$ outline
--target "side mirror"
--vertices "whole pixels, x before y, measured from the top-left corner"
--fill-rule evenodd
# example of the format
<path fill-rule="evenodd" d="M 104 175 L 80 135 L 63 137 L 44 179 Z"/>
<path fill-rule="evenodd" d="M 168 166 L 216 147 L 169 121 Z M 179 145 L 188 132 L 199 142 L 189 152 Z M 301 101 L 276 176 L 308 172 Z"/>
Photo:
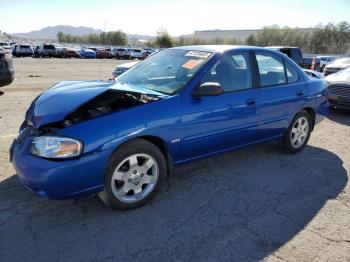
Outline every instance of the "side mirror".
<path fill-rule="evenodd" d="M 206 82 L 204 83 L 194 90 L 192 92 L 192 96 L 196 98 L 199 98 L 203 96 L 216 96 L 221 95 L 224 91 L 220 84 L 215 82 Z"/>

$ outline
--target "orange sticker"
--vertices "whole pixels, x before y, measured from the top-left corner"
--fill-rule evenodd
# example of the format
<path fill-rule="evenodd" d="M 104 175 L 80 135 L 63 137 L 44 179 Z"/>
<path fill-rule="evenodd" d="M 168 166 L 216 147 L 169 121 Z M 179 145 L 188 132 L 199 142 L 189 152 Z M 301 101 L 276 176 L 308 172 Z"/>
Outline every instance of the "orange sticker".
<path fill-rule="evenodd" d="M 194 68 L 202 62 L 202 60 L 196 60 L 193 59 L 189 60 L 185 63 L 182 66 L 182 67 L 190 70 Z"/>

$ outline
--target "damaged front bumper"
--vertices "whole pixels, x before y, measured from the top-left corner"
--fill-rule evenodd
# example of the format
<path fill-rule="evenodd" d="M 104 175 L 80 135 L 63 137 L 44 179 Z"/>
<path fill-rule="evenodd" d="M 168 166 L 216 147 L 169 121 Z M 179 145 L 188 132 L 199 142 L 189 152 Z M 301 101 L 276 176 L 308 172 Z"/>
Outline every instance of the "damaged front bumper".
<path fill-rule="evenodd" d="M 20 128 L 20 134 L 11 147 L 10 158 L 21 182 L 29 189 L 38 194 L 58 199 L 67 198 L 98 192 L 103 189 L 105 167 L 110 156 L 119 144 L 143 127 L 139 125 L 133 126 L 126 131 L 120 132 L 119 122 L 127 125 L 129 121 L 117 120 L 116 115 L 127 109 L 135 108 L 166 97 L 156 92 L 144 93 L 142 88 L 136 89 L 118 83 L 69 81 L 57 84 L 43 93 L 35 99 L 26 113 L 25 120 Z M 80 157 L 54 159 L 41 157 L 31 154 L 33 139 L 39 136 L 61 136 L 77 140 L 84 144 Z M 127 119 L 131 119 L 128 114 Z"/>
<path fill-rule="evenodd" d="M 60 199 L 76 197 L 82 195 L 95 193 L 103 190 L 103 177 L 105 164 L 109 156 L 110 152 L 106 151 L 99 152 L 98 154 L 86 154 L 76 159 L 58 160 L 50 160 L 38 157 L 30 154 L 30 148 L 33 137 L 29 136 L 20 139 L 14 140 L 10 150 L 10 156 L 14 167 L 20 180 L 25 187 L 39 195 L 56 199 Z"/>

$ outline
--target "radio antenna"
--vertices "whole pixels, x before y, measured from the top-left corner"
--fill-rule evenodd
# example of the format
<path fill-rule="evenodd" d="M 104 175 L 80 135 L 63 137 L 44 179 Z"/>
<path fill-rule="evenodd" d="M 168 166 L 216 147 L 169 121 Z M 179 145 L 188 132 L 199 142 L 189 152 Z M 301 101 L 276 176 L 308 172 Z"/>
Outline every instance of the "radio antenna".
<path fill-rule="evenodd" d="M 102 61 L 103 59 L 100 60 L 99 75 L 99 80 L 101 80 L 101 75 L 102 65 Z M 104 30 L 103 31 L 105 35 L 106 32 L 106 18 L 105 16 L 104 26 Z"/>

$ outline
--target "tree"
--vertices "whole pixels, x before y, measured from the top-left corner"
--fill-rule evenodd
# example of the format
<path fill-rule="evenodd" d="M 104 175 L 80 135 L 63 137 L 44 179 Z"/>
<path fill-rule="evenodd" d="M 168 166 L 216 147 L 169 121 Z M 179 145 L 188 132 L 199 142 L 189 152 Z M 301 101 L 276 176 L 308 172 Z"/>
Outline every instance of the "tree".
<path fill-rule="evenodd" d="M 128 40 L 126 35 L 123 31 L 119 30 L 117 31 L 103 32 L 100 34 L 92 34 L 81 36 L 76 36 L 69 34 L 64 34 L 63 32 L 59 32 L 57 35 L 58 42 L 73 43 L 98 44 L 113 45 L 127 45 Z"/>
<path fill-rule="evenodd" d="M 164 48 L 168 48 L 173 46 L 173 41 L 169 33 L 164 29 L 159 29 L 157 33 L 156 39 L 155 40 L 155 44 L 159 47 Z"/>
<path fill-rule="evenodd" d="M 350 44 L 350 25 L 348 22 L 344 21 L 339 23 L 334 27 L 333 28 L 333 38 L 335 46 L 335 53 L 338 54 L 342 52 L 345 46 Z"/>
<path fill-rule="evenodd" d="M 64 35 L 63 32 L 59 31 L 61 32 L 58 32 L 57 36 L 58 42 L 63 42 Z"/>
<path fill-rule="evenodd" d="M 255 34 L 251 34 L 251 36 L 250 34 L 246 40 L 246 44 L 249 45 L 253 46 L 257 45 L 257 40 L 255 36 Z"/>
<path fill-rule="evenodd" d="M 107 33 L 107 38 L 109 39 L 111 44 L 114 45 L 127 45 L 128 41 L 127 35 L 122 31 L 120 30 L 111 32 L 108 33 L 112 33 L 108 35 Z"/>

